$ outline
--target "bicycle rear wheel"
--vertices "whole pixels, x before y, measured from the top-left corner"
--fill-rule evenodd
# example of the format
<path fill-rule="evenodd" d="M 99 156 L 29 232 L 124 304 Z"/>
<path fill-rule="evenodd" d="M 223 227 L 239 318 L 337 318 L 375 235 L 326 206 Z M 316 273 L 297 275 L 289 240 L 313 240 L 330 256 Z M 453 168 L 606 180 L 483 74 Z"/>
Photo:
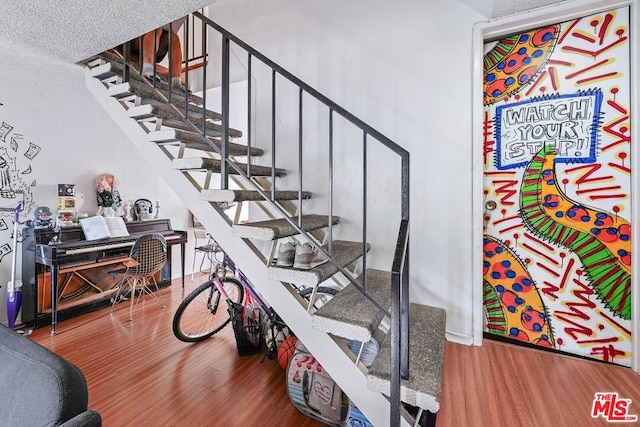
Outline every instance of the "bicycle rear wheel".
<path fill-rule="evenodd" d="M 186 342 L 198 342 L 210 337 L 227 325 L 230 321 L 227 301 L 220 293 L 212 279 L 196 287 L 179 305 L 174 315 L 173 322 L 173 334 L 180 340 Z M 223 286 L 229 297 L 233 302 L 242 303 L 244 295 L 244 289 L 241 283 L 235 278 L 229 277 L 222 280 Z"/>
<path fill-rule="evenodd" d="M 314 303 L 314 307 L 316 311 L 318 309 L 339 292 L 339 290 L 334 288 L 323 286 L 318 286 Z M 313 287 L 307 287 L 299 290 L 297 293 L 307 301 L 310 301 L 313 291 Z"/>

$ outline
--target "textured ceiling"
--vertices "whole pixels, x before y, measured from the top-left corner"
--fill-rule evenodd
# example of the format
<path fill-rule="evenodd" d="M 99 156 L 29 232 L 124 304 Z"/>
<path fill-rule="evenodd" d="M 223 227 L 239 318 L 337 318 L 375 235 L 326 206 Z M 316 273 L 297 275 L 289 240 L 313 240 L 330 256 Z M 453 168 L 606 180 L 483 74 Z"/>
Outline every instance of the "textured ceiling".
<path fill-rule="evenodd" d="M 492 13 L 491 18 L 497 18 L 507 16 L 548 5 L 560 3 L 567 0 L 522 0 L 518 1 L 510 0 L 495 0 Z"/>
<path fill-rule="evenodd" d="M 82 69 L 76 62 L 138 36 L 152 29 L 213 3 L 216 0 L 149 0 L 145 1 L 117 0 L 96 0 L 89 2 L 85 0 L 22 0 L 16 1 L 2 0 L 2 9 L 0 15 L 0 74 L 49 86 L 53 86 L 63 91 L 86 94 Z M 496 18 L 559 2 L 556 0 L 457 0 L 488 18 Z"/>
<path fill-rule="evenodd" d="M 493 19 L 499 18 L 553 4 L 560 3 L 567 0 L 457 0 L 461 3 L 473 10 L 488 18 Z"/>
<path fill-rule="evenodd" d="M 40 81 L 45 78 L 62 90 L 83 93 L 84 79 L 82 71 L 75 63 L 140 35 L 152 29 L 213 3 L 215 0 L 152 0 L 142 1 L 120 0 L 96 0 L 89 2 L 85 0 L 29 0 L 11 1 L 3 0 L 0 16 L 0 74 L 29 81 Z"/>

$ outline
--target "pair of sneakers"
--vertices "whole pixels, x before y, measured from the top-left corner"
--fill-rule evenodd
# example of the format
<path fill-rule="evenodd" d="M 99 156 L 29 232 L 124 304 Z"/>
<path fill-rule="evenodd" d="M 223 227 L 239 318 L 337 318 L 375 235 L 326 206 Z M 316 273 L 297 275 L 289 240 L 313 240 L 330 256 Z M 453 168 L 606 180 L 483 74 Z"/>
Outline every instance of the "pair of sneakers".
<path fill-rule="evenodd" d="M 309 243 L 286 242 L 279 245 L 277 261 L 276 265 L 282 267 L 291 267 L 299 269 L 308 270 L 325 263 L 327 260 L 325 256 Z"/>

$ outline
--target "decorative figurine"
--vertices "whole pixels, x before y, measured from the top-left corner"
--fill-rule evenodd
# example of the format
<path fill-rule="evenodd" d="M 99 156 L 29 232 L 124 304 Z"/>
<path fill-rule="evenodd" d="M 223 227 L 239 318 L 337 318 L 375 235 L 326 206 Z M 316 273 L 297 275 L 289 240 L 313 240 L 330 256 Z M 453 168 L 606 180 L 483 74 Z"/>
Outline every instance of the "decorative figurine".
<path fill-rule="evenodd" d="M 52 212 L 48 207 L 44 206 L 40 206 L 35 209 L 34 214 L 34 220 L 33 224 L 35 229 L 48 229 L 53 228 L 52 216 Z"/>
<path fill-rule="evenodd" d="M 107 173 L 99 175 L 96 181 L 96 197 L 98 209 L 97 215 L 103 215 L 105 212 L 105 208 L 111 208 L 111 211 L 107 210 L 107 214 L 111 213 L 111 217 L 121 205 L 121 198 L 118 188 L 118 183 L 114 175 Z"/>
<path fill-rule="evenodd" d="M 125 221 L 130 222 L 134 220 L 132 212 L 133 207 L 132 205 L 132 201 L 128 201 L 126 202 L 125 211 L 125 215 L 124 217 Z"/>

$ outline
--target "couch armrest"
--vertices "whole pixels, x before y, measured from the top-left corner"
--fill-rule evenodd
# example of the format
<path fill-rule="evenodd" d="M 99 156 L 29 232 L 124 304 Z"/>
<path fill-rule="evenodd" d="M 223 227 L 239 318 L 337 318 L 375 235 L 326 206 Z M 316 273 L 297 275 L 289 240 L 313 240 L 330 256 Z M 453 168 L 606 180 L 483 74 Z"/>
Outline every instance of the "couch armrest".
<path fill-rule="evenodd" d="M 60 423 L 60 427 L 102 427 L 102 419 L 99 413 L 92 410 L 88 410 L 81 413 L 61 424 Z"/>

